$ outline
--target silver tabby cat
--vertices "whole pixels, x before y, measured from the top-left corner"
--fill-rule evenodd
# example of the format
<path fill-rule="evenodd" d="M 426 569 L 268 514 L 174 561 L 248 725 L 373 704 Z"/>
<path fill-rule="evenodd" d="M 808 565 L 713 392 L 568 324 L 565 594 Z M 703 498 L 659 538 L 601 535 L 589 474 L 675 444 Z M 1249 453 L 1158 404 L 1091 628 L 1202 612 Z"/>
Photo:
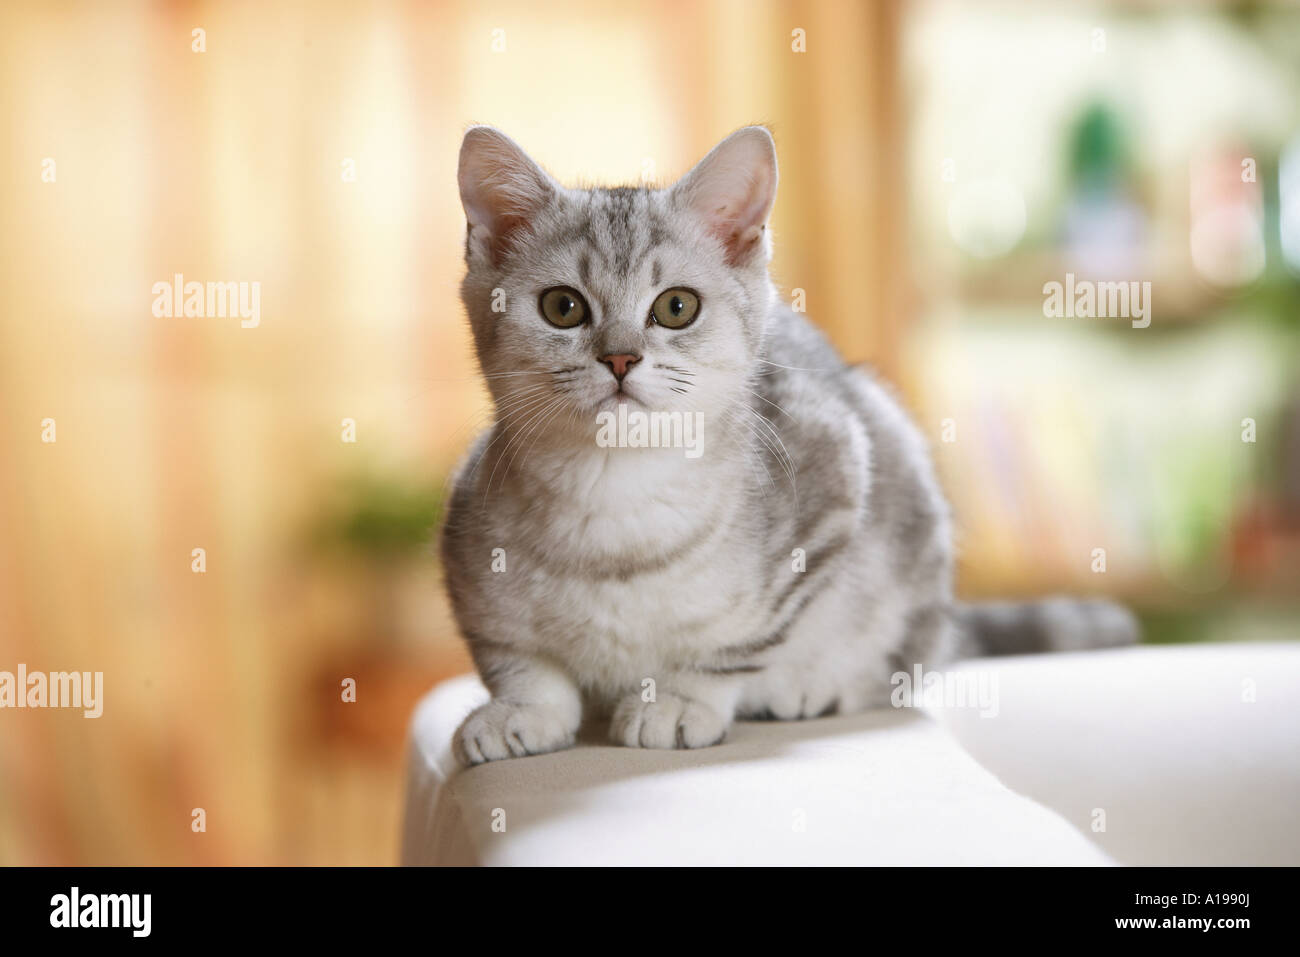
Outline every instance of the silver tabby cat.
<path fill-rule="evenodd" d="M 720 742 L 735 716 L 797 719 L 886 705 L 895 671 L 937 667 L 959 655 L 1112 645 L 1135 640 L 1132 615 L 1109 603 L 1056 599 L 1027 604 L 966 605 L 954 601 L 951 519 L 921 436 L 891 396 L 859 368 L 847 366 L 814 327 L 780 301 L 768 273 L 771 244 L 767 225 L 777 186 L 776 150 L 767 129 L 748 126 L 729 136 L 672 187 L 564 188 L 499 131 L 477 126 L 467 131 L 460 154 L 459 185 L 468 225 L 463 296 L 484 377 L 495 402 L 495 424 L 476 442 L 456 476 L 442 535 L 444 573 L 456 617 L 492 699 L 467 717 L 456 736 L 455 751 L 468 764 L 571 746 L 584 717 L 606 722 L 612 740 L 631 747 L 696 748 Z M 700 424 L 694 454 L 679 442 L 598 441 L 600 429 L 618 414 Z"/>

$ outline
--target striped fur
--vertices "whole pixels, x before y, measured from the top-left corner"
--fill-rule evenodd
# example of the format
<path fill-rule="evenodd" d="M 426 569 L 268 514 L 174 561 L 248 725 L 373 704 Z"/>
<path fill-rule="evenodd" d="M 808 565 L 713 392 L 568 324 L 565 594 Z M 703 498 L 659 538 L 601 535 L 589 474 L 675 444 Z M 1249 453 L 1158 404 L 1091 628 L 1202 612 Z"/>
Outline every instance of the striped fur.
<path fill-rule="evenodd" d="M 468 717 L 457 735 L 456 750 L 467 763 L 552 750 L 571 744 L 584 713 L 607 718 L 613 739 L 630 746 L 697 747 L 720 741 L 735 716 L 802 718 L 884 704 L 895 670 L 942 665 L 960 645 L 962 615 L 951 594 L 953 551 L 949 513 L 921 436 L 891 396 L 862 369 L 846 365 L 813 326 L 779 300 L 767 271 L 771 240 L 765 226 L 776 188 L 775 150 L 766 129 L 738 130 L 672 188 L 565 189 L 501 134 L 479 126 L 468 133 L 461 154 L 461 189 L 468 221 L 464 299 L 483 373 L 497 407 L 496 424 L 478 439 L 456 476 L 442 538 L 446 583 L 459 624 L 494 700 Z M 602 448 L 595 443 L 596 415 L 624 401 L 639 409 L 702 413 L 704 453 L 694 460 L 671 448 Z M 590 322 L 575 329 L 556 329 L 539 316 L 538 295 L 554 285 L 575 288 L 590 306 Z M 676 331 L 646 321 L 654 298 L 671 286 L 697 291 L 702 309 L 695 323 Z M 599 357 L 620 352 L 642 356 L 627 377 L 624 397 Z"/>

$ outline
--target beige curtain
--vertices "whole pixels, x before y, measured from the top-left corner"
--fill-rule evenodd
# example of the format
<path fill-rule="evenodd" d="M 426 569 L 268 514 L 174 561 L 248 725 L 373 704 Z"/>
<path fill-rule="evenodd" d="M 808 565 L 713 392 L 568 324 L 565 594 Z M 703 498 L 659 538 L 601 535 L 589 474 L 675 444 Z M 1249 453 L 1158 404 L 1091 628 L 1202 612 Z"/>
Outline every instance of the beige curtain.
<path fill-rule="evenodd" d="M 333 4 L 329 3 L 5 4 L 0 9 L 0 118 L 7 144 L 0 157 L 0 489 L 0 667 L 105 672 L 104 717 L 33 711 L 0 715 L 0 861 L 27 863 L 355 862 L 392 860 L 400 795 L 400 724 L 393 749 L 370 764 L 321 740 L 311 717 L 321 705 L 313 679 L 365 602 L 297 560 L 293 538 L 334 475 L 362 466 L 395 468 L 439 482 L 485 412 L 457 299 L 462 221 L 454 184 L 455 151 L 465 124 L 490 121 L 506 129 L 562 178 L 676 177 L 733 127 L 771 122 L 782 154 L 775 274 L 849 355 L 892 368 L 905 311 L 897 70 L 900 3 L 646 0 L 625 4 L 582 2 Z M 235 319 L 154 317 L 152 285 L 179 274 L 188 280 L 260 282 L 261 324 L 246 330 Z M 428 645 L 434 671 L 465 667 L 445 614 L 433 608 Z M 358 443 L 340 441 L 343 419 L 357 422 Z M 195 808 L 206 811 L 207 832 L 191 829 Z M 42 442 L 44 420 L 54 420 L 57 441 Z M 195 548 L 205 549 L 206 572 L 193 571 Z"/>

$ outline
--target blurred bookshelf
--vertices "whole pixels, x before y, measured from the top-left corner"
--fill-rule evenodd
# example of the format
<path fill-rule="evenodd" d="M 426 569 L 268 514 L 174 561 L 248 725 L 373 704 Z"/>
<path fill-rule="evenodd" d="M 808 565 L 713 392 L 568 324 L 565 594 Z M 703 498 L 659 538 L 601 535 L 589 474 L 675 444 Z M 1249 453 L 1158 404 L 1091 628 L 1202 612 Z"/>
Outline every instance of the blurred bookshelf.
<path fill-rule="evenodd" d="M 910 325 L 900 364 L 902 384 L 932 441 L 941 478 L 954 506 L 961 545 L 960 584 L 965 595 L 1103 593 L 1121 597 L 1142 611 L 1151 640 L 1189 640 L 1221 633 L 1224 622 L 1255 621 L 1241 632 L 1300 638 L 1300 72 L 1300 9 L 1284 5 L 1212 5 L 1189 10 L 1125 3 L 1035 8 L 1009 29 L 998 4 L 923 6 L 908 24 L 903 42 L 908 109 Z M 1150 325 L 1136 329 L 1128 318 L 1066 318 L 1047 314 L 1047 283 L 1149 283 Z"/>

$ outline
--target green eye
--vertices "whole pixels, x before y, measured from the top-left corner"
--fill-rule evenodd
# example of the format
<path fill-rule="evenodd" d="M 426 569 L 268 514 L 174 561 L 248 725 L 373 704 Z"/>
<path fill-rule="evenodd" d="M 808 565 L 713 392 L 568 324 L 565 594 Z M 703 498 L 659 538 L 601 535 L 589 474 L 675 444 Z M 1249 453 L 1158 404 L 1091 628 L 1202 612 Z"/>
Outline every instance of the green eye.
<path fill-rule="evenodd" d="M 540 297 L 539 308 L 542 315 L 552 325 L 562 328 L 571 328 L 582 324 L 588 317 L 588 309 L 581 295 L 569 287 L 557 287 L 546 290 Z"/>
<path fill-rule="evenodd" d="M 689 290 L 682 288 L 673 288 L 659 294 L 651 308 L 651 320 L 659 325 L 674 329 L 680 329 L 692 323 L 699 313 L 700 304 L 698 296 Z"/>

